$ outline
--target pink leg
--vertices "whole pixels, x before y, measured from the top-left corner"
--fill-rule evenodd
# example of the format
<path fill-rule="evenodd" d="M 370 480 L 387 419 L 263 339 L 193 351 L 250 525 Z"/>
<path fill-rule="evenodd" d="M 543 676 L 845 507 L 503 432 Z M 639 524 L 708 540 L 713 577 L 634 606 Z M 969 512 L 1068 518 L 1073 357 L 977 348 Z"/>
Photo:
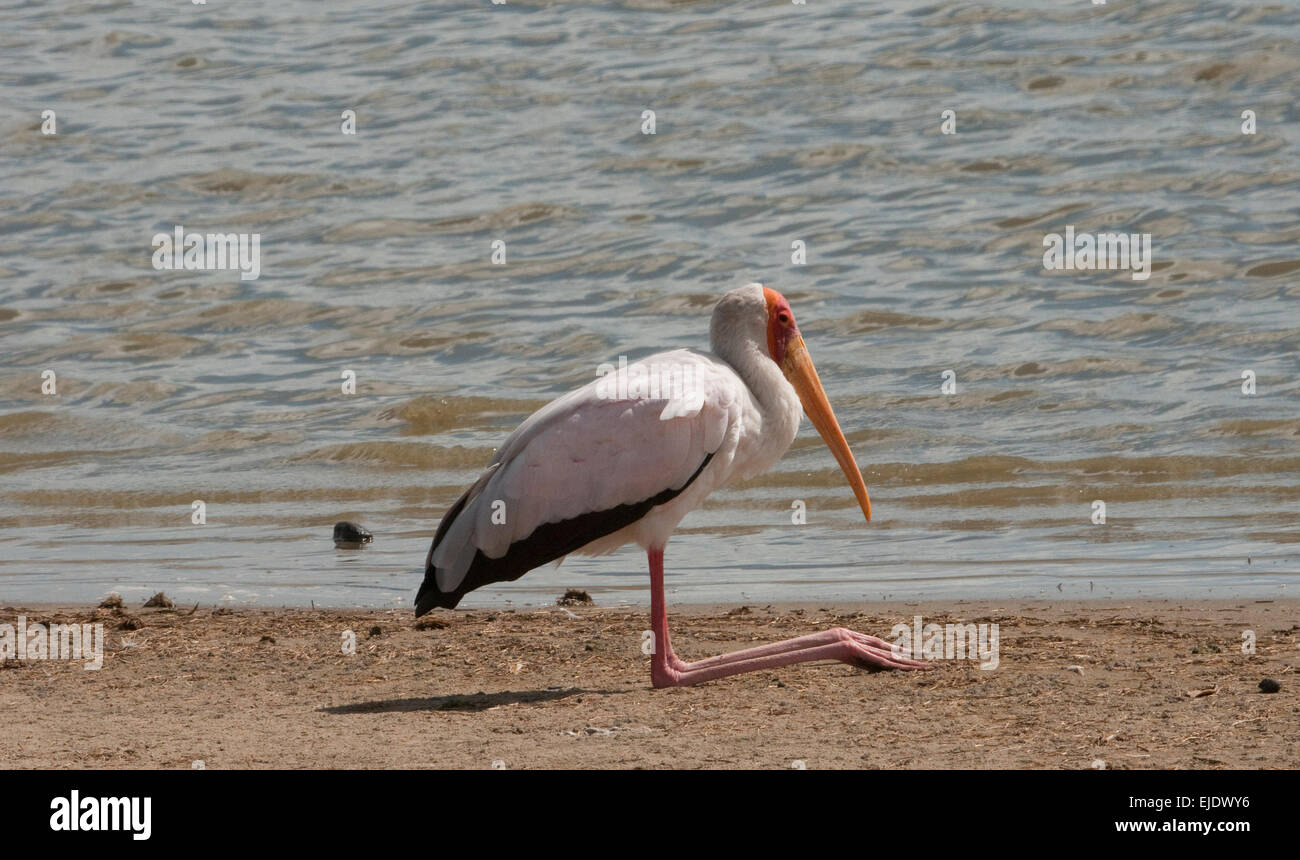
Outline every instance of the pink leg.
<path fill-rule="evenodd" d="M 874 671 L 889 669 L 929 669 L 928 665 L 905 656 L 894 656 L 891 643 L 843 628 L 838 628 L 689 663 L 680 660 L 672 652 L 668 631 L 663 574 L 663 549 L 649 549 L 648 554 L 651 578 L 651 617 L 655 648 L 652 657 L 652 682 L 655 687 L 686 686 L 736 674 L 819 660 L 837 660 Z"/>

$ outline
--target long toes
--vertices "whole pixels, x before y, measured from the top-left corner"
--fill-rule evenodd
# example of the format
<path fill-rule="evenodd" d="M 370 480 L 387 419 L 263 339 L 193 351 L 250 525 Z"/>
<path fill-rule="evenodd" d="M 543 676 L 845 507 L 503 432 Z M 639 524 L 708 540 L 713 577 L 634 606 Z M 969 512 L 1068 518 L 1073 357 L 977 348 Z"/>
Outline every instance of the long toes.
<path fill-rule="evenodd" d="M 889 659 L 901 668 L 916 669 L 930 669 L 935 667 L 931 664 L 911 657 L 910 651 L 905 651 L 898 653 L 891 650 L 886 652 Z"/>
<path fill-rule="evenodd" d="M 893 656 L 888 650 L 870 647 L 860 647 L 855 654 L 855 665 L 870 671 L 897 670 L 926 670 L 934 668 L 928 664 L 908 658 L 901 658 Z"/>
<path fill-rule="evenodd" d="M 875 649 L 883 650 L 894 660 L 902 662 L 910 662 L 916 664 L 913 668 L 927 665 L 912 659 L 911 647 L 906 645 L 901 646 L 896 643 L 885 640 L 869 635 L 850 630 L 849 632 L 854 642 Z"/>
<path fill-rule="evenodd" d="M 877 637 L 849 630 L 849 633 L 853 635 L 854 640 L 862 644 L 884 649 L 889 650 L 893 648 L 895 644 Z"/>

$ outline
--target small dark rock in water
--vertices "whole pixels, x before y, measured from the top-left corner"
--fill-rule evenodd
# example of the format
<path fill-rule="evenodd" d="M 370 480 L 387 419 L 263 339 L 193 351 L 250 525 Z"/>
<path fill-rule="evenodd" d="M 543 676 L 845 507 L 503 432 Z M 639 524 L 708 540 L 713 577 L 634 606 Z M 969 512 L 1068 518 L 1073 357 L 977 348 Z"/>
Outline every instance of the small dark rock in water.
<path fill-rule="evenodd" d="M 563 596 L 556 601 L 558 606 L 589 605 L 594 605 L 594 600 L 587 592 L 577 589 L 568 589 Z"/>
<path fill-rule="evenodd" d="M 174 603 L 166 596 L 164 592 L 158 592 L 143 604 L 144 608 L 174 608 Z"/>
<path fill-rule="evenodd" d="M 120 593 L 112 592 L 99 604 L 99 608 L 110 609 L 119 609 L 123 607 L 124 603 Z"/>
<path fill-rule="evenodd" d="M 349 521 L 341 521 L 335 524 L 333 531 L 333 540 L 337 546 L 359 546 L 373 541 L 373 535 L 363 527 Z"/>
<path fill-rule="evenodd" d="M 1277 693 L 1280 689 L 1280 683 L 1274 679 L 1266 678 L 1259 683 L 1259 688 L 1262 693 Z"/>

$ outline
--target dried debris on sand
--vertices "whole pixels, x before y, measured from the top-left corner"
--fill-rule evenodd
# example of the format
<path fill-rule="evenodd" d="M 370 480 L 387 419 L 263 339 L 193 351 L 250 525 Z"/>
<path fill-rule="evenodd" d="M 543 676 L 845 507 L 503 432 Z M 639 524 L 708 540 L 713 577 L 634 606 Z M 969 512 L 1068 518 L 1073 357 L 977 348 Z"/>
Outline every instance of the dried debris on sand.
<path fill-rule="evenodd" d="M 589 606 L 595 606 L 594 600 L 589 593 L 583 590 L 575 589 L 569 589 L 555 602 L 559 606 L 576 606 L 580 605 Z"/>

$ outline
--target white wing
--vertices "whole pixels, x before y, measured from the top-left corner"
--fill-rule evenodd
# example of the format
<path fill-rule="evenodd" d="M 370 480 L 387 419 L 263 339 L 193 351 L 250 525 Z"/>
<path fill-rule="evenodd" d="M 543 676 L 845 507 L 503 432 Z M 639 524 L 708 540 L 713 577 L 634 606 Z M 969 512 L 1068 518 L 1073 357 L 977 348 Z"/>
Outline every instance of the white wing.
<path fill-rule="evenodd" d="M 437 591 L 449 596 L 492 581 L 509 579 L 624 527 L 645 514 L 632 509 L 666 493 L 669 499 L 692 480 L 740 422 L 747 393 L 743 382 L 726 363 L 709 354 L 681 350 L 656 355 L 627 367 L 627 385 L 620 391 L 619 380 L 606 377 L 556 400 L 532 415 L 503 443 L 487 471 L 448 514 L 431 549 L 423 593 L 435 579 Z M 491 575 L 481 582 L 466 582 L 466 575 L 479 565 L 485 568 L 469 578 Z M 665 372 L 679 373 L 680 385 L 663 382 Z M 518 564 L 492 563 L 507 559 L 514 547 L 518 552 Z M 638 378 L 647 390 L 637 390 Z"/>

